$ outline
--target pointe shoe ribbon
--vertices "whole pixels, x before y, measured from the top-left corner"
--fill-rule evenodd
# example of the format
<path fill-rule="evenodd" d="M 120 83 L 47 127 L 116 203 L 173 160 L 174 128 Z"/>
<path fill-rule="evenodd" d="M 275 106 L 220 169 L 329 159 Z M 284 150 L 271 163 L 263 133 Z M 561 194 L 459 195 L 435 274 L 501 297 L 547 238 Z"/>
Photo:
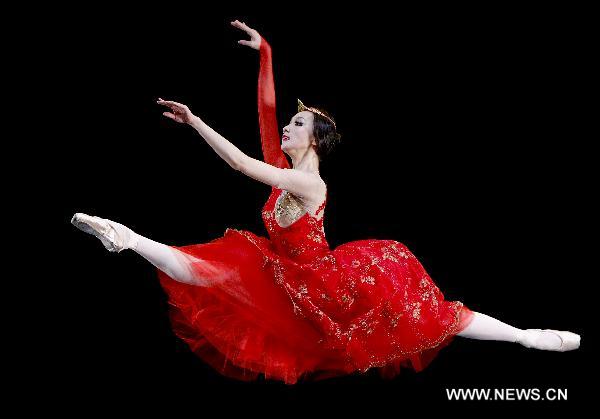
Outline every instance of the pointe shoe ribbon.
<path fill-rule="evenodd" d="M 98 217 L 92 216 L 82 213 L 77 213 L 71 218 L 71 223 L 82 231 L 95 236 L 100 240 L 106 249 L 112 252 L 120 252 L 125 249 L 135 248 L 137 241 L 135 235 L 130 229 L 119 223 Z"/>

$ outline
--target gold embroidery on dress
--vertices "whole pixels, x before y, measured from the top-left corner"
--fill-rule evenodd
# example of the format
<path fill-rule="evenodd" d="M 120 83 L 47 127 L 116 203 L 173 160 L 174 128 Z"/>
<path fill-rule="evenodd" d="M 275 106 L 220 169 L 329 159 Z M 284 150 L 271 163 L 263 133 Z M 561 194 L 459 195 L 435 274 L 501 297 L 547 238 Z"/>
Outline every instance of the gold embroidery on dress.
<path fill-rule="evenodd" d="M 366 276 L 362 278 L 361 277 L 361 282 L 366 283 L 372 285 L 376 284 L 375 283 L 375 278 L 371 276 Z"/>
<path fill-rule="evenodd" d="M 308 238 L 309 238 L 316 242 L 321 243 L 322 241 L 321 236 L 317 234 L 317 232 L 313 230 L 308 234 Z"/>
<path fill-rule="evenodd" d="M 275 204 L 275 219 L 279 226 L 283 228 L 288 227 L 300 218 L 306 212 L 297 198 L 296 198 L 285 189 L 278 198 Z"/>
<path fill-rule="evenodd" d="M 297 221 L 308 212 L 303 206 L 301 200 L 286 190 L 284 190 L 277 199 L 275 203 L 274 212 L 274 217 L 279 227 L 284 228 L 289 227 Z"/>

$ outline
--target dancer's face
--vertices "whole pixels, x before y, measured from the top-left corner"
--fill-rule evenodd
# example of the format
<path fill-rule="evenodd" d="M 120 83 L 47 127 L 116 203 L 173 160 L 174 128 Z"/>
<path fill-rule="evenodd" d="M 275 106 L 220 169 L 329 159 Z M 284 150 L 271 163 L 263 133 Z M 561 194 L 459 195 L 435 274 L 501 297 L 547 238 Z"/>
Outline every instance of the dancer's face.
<path fill-rule="evenodd" d="M 302 111 L 293 116 L 288 125 L 284 127 L 283 131 L 281 149 L 289 154 L 289 151 L 296 150 L 294 152 L 303 151 L 316 144 L 313 132 L 313 128 L 314 116 L 312 112 L 306 111 Z"/>

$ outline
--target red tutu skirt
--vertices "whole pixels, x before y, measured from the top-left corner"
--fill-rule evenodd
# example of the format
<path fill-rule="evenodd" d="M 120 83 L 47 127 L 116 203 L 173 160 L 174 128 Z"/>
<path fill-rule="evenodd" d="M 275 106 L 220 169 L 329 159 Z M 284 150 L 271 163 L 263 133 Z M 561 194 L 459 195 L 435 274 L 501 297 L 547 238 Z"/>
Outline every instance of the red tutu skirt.
<path fill-rule="evenodd" d="M 240 380 L 254 380 L 261 376 L 291 384 L 300 380 L 315 380 L 377 368 L 384 378 L 393 378 L 405 367 L 420 371 L 428 365 L 442 348 L 449 344 L 453 337 L 470 323 L 473 313 L 459 301 L 446 301 L 413 255 L 399 242 L 387 240 L 363 240 L 344 244 L 322 256 L 319 264 L 300 265 L 278 254 L 268 239 L 243 230 L 227 229 L 224 236 L 207 243 L 173 247 L 199 260 L 191 266 L 201 278 L 210 281 L 210 286 L 196 286 L 179 282 L 158 270 L 161 285 L 168 295 L 171 325 L 176 335 L 188 344 L 193 352 L 223 375 Z M 370 266 L 369 276 L 378 284 L 369 283 L 362 289 L 354 288 L 351 295 L 339 291 L 351 288 L 350 273 L 356 272 L 361 259 L 385 255 L 378 264 Z M 396 269 L 397 274 L 390 277 L 389 268 Z M 390 245 L 396 250 L 395 256 L 389 254 Z M 355 296 L 349 306 L 346 295 Z M 388 263 L 387 272 L 379 266 Z M 404 257 L 403 265 L 397 260 Z"/>

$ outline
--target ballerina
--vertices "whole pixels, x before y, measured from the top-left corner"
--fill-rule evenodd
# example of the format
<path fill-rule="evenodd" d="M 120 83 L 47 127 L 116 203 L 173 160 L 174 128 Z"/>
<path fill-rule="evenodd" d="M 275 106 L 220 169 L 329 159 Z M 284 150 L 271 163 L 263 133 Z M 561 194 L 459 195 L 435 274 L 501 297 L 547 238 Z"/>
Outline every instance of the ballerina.
<path fill-rule="evenodd" d="M 269 237 L 259 236 L 249 231 L 227 228 L 223 236 L 206 243 L 172 247 L 152 240 L 113 220 L 76 213 L 70 221 L 78 228 L 97 237 L 110 252 L 132 249 L 155 266 L 161 285 L 169 297 L 171 322 L 174 332 L 189 345 L 191 350 L 221 373 L 233 378 L 251 380 L 260 375 L 292 384 L 301 379 L 320 379 L 375 368 L 387 379 L 396 376 L 403 367 L 422 371 L 454 337 L 518 343 L 528 348 L 555 351 L 567 351 L 579 348 L 580 336 L 571 332 L 548 329 L 520 329 L 485 314 L 471 310 L 460 301 L 448 301 L 410 250 L 399 241 L 368 239 L 345 243 L 332 250 L 327 242 L 323 226 L 328 187 L 319 174 L 320 159 L 332 151 L 341 138 L 333 117 L 322 109 L 306 106 L 298 99 L 298 111 L 284 128 L 281 142 L 277 125 L 271 47 L 257 31 L 236 20 L 231 25 L 245 32 L 251 38 L 238 43 L 261 52 L 258 91 L 259 121 L 264 162 L 250 157 L 210 127 L 182 103 L 160 99 L 156 103 L 169 109 L 162 114 L 176 122 L 192 126 L 231 168 L 271 187 L 271 192 L 261 212 Z M 285 154 L 291 158 L 291 168 Z"/>

